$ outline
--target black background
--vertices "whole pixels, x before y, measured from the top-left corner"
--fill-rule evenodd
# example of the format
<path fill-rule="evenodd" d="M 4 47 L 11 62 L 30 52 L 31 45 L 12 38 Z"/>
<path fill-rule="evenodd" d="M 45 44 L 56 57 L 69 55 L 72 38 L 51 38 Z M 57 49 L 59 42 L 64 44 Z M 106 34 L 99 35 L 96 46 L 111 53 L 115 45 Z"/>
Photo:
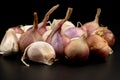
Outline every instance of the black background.
<path fill-rule="evenodd" d="M 30 62 L 31 66 L 32 67 L 28 68 L 21 63 L 20 59 L 21 58 L 17 56 L 15 57 L 11 57 L 7 58 L 0 55 L 0 80 L 18 80 L 16 79 L 25 80 L 119 80 L 120 72 L 120 49 L 119 51 L 120 45 L 120 39 L 119 37 L 120 33 L 119 29 L 120 23 L 119 19 L 120 17 L 119 8 L 119 4 L 118 0 L 27 0 L 15 0 L 17 1 L 10 0 L 6 0 L 2 1 L 2 0 L 0 2 L 0 38 L 1 40 L 4 35 L 5 31 L 10 27 L 21 25 L 32 24 L 33 22 L 33 13 L 35 10 L 38 14 L 39 23 L 43 18 L 46 12 L 53 6 L 60 3 L 60 7 L 51 15 L 49 20 L 51 21 L 55 18 L 57 19 L 64 18 L 66 12 L 68 7 L 72 7 L 73 8 L 73 12 L 69 20 L 73 22 L 76 26 L 78 20 L 79 21 L 83 23 L 88 22 L 93 20 L 96 13 L 96 10 L 98 7 L 102 9 L 101 13 L 99 23 L 108 26 L 109 29 L 115 34 L 116 38 L 116 42 L 113 48 L 114 52 L 113 53 L 109 58 L 107 62 L 99 62 L 95 61 L 87 63 L 88 64 L 78 65 L 72 65 L 65 61 L 57 62 L 53 65 L 52 66 L 48 66 L 41 64 L 37 64 Z"/>

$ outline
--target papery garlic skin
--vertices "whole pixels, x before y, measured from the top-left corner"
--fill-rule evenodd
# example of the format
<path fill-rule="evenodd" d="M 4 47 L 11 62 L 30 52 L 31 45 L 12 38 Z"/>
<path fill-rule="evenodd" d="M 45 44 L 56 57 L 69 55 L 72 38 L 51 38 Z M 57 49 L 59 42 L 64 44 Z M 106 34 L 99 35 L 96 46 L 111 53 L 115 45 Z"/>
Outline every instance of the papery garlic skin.
<path fill-rule="evenodd" d="M 4 54 L 7 55 L 18 52 L 19 50 L 18 43 L 18 39 L 15 32 L 12 28 L 11 28 L 7 30 L 1 42 L 0 47 L 0 54 Z"/>
<path fill-rule="evenodd" d="M 21 59 L 23 63 L 27 66 L 29 66 L 29 64 L 27 64 L 24 60 L 26 57 L 30 60 L 35 62 L 42 63 L 48 65 L 52 65 L 56 57 L 55 51 L 53 47 L 48 43 L 42 41 L 38 41 L 36 42 L 35 42 L 31 44 L 26 48 L 24 53 Z"/>
<path fill-rule="evenodd" d="M 70 21 L 65 21 L 61 27 L 61 28 L 63 32 L 69 28 L 74 27 L 76 26 Z M 51 25 L 51 27 L 52 27 L 60 22 L 62 19 L 54 19 Z"/>
<path fill-rule="evenodd" d="M 31 28 L 32 28 L 33 25 L 24 25 L 26 26 L 21 25 L 20 28 L 25 32 Z"/>
<path fill-rule="evenodd" d="M 47 37 L 49 36 L 52 31 L 52 29 L 47 31 L 42 35 L 43 40 L 46 41 Z"/>
<path fill-rule="evenodd" d="M 71 28 L 74 28 L 76 26 L 70 21 L 66 21 L 62 26 L 61 28 L 64 33 L 67 29 Z"/>

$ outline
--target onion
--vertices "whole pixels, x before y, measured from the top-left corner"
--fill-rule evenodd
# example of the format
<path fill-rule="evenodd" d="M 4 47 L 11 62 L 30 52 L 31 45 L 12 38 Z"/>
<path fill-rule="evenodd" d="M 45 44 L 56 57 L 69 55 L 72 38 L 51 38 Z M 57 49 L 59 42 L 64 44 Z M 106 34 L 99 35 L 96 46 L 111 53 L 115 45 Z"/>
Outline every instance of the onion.
<path fill-rule="evenodd" d="M 87 42 L 89 46 L 91 52 L 95 52 L 93 53 L 100 57 L 104 59 L 106 58 L 111 54 L 112 54 L 113 51 L 109 46 L 106 40 L 101 37 L 98 35 L 92 35 L 87 38 Z"/>
<path fill-rule="evenodd" d="M 89 48 L 87 44 L 86 39 L 83 34 L 81 37 L 73 38 L 65 48 L 65 57 L 69 60 L 75 62 L 80 62 L 88 60 L 89 54 Z"/>
<path fill-rule="evenodd" d="M 115 36 L 111 30 L 106 27 L 102 27 L 104 26 L 97 28 L 96 30 L 92 32 L 92 35 L 95 34 L 100 36 L 105 39 L 108 43 L 108 44 L 111 48 L 115 43 Z"/>

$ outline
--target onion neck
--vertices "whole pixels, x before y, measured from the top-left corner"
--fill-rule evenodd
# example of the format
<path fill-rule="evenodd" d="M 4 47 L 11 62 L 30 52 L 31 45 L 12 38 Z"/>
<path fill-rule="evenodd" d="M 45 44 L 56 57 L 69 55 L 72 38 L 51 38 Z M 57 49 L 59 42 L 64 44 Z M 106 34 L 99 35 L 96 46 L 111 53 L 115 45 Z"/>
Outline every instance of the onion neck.
<path fill-rule="evenodd" d="M 101 8 L 97 8 L 97 12 L 95 17 L 94 22 L 98 23 L 99 21 L 100 14 L 101 12 Z"/>

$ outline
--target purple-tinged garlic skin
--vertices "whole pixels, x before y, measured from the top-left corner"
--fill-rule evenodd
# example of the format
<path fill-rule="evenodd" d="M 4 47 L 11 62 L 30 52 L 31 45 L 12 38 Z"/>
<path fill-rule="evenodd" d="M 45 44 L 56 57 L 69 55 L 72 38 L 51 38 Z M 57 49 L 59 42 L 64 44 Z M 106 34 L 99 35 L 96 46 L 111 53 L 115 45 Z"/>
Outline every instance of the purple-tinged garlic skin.
<path fill-rule="evenodd" d="M 34 26 L 32 25 L 20 25 L 20 28 L 25 32 L 32 28 Z"/>
<path fill-rule="evenodd" d="M 34 22 L 32 28 L 23 33 L 20 38 L 18 42 L 19 43 L 19 47 L 22 52 L 24 52 L 25 48 L 32 43 L 36 41 L 43 41 L 42 37 L 39 33 L 38 28 L 38 17 L 36 12 L 34 12 Z"/>
<path fill-rule="evenodd" d="M 27 66 L 29 66 L 29 64 L 27 64 L 24 60 L 24 59 L 28 59 L 32 61 L 44 64 L 48 65 L 52 65 L 54 62 L 56 58 L 56 54 L 54 49 L 49 43 L 40 41 L 36 41 L 38 42 L 35 42 L 31 44 L 26 48 L 24 53 L 21 59 L 22 62 Z"/>
<path fill-rule="evenodd" d="M 73 9 L 72 8 L 68 8 L 65 18 L 61 20 L 56 24 L 52 25 L 52 31 L 48 37 L 47 36 L 46 42 L 50 43 L 54 48 L 56 52 L 56 55 L 61 57 L 62 56 L 63 58 L 64 54 L 63 51 L 64 53 L 63 40 L 61 34 L 60 35 L 61 26 L 69 19 Z"/>
<path fill-rule="evenodd" d="M 62 36 L 63 35 L 69 38 L 70 39 L 77 37 L 79 37 L 83 35 L 83 34 L 86 35 L 87 38 L 87 33 L 84 32 L 86 31 L 84 31 L 80 28 L 75 27 L 71 27 L 71 28 L 66 29 L 66 31 L 62 32 Z"/>

